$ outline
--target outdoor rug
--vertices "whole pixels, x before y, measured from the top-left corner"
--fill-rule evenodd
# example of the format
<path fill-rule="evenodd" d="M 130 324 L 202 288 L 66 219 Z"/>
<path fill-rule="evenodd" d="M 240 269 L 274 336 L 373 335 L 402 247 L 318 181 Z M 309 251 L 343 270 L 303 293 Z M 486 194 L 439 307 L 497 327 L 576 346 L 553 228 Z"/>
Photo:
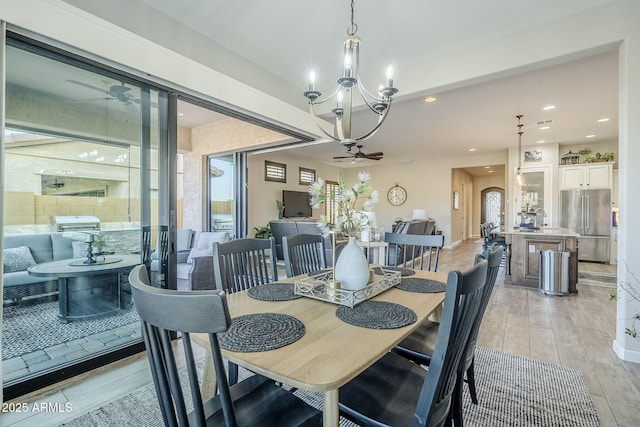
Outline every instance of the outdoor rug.
<path fill-rule="evenodd" d="M 58 301 L 37 304 L 8 306 L 3 308 L 2 341 L 2 359 L 5 360 L 63 343 L 113 329 L 139 321 L 137 313 L 132 307 L 125 311 L 116 314 L 93 319 L 74 321 L 67 323 L 62 322 L 58 317 Z"/>
<path fill-rule="evenodd" d="M 581 373 L 573 369 L 512 355 L 488 348 L 477 347 L 475 365 L 479 405 L 471 404 L 465 385 L 464 406 L 464 416 L 465 426 L 474 427 L 531 426 L 584 427 L 600 426 L 598 416 Z M 150 384 L 100 408 L 62 425 L 66 427 L 106 426 L 162 426 L 162 420 L 153 385 Z M 297 395 L 316 407 L 322 408 L 322 394 L 297 390 Z M 341 418 L 340 426 L 346 427 L 355 425 Z"/>

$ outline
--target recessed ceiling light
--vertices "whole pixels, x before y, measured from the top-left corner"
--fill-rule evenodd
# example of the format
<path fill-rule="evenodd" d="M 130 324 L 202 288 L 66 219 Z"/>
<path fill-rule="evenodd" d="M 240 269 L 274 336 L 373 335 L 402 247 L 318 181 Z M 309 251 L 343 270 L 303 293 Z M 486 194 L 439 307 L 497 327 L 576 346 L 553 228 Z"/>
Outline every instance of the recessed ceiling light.
<path fill-rule="evenodd" d="M 550 129 L 550 126 L 543 126 L 539 128 L 541 130 L 545 130 Z"/>
<path fill-rule="evenodd" d="M 178 116 L 180 117 L 184 116 L 184 113 L 180 112 L 178 112 Z"/>
<path fill-rule="evenodd" d="M 555 105 L 548 105 L 544 107 L 543 108 L 544 111 L 552 110 L 556 108 Z"/>
<path fill-rule="evenodd" d="M 471 148 L 468 150 L 472 152 L 478 150 L 475 148 Z"/>
<path fill-rule="evenodd" d="M 537 144 L 545 143 L 545 140 L 539 140 L 535 142 L 539 143 Z"/>
<path fill-rule="evenodd" d="M 490 168 L 490 166 L 486 166 L 483 168 L 488 169 Z"/>
<path fill-rule="evenodd" d="M 607 122 L 611 119 L 607 118 L 603 118 L 596 120 L 601 123 L 606 122 Z"/>
<path fill-rule="evenodd" d="M 424 101 L 427 103 L 431 103 L 436 101 L 437 99 L 437 98 L 433 96 L 429 96 L 424 99 Z"/>
<path fill-rule="evenodd" d="M 589 134 L 591 135 L 586 135 L 586 138 L 593 138 L 597 136 L 594 134 Z"/>
<path fill-rule="evenodd" d="M 493 170 L 489 170 L 488 173 L 493 173 L 494 171 Z"/>

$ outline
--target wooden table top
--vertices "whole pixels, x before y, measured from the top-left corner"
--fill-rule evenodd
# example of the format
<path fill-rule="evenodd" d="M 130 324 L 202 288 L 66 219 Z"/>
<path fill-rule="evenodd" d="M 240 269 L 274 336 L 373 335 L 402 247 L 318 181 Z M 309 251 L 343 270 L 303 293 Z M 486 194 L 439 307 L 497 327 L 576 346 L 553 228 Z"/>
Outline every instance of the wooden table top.
<path fill-rule="evenodd" d="M 264 352 L 246 353 L 223 350 L 223 357 L 252 371 L 289 385 L 307 390 L 324 392 L 338 389 L 375 362 L 412 331 L 415 327 L 441 304 L 445 293 L 415 293 L 392 288 L 371 299 L 397 303 L 412 309 L 419 317 L 415 324 L 396 329 L 377 330 L 353 326 L 342 321 L 334 314 L 339 305 L 304 297 L 290 301 L 272 302 L 256 300 L 248 296 L 247 291 L 227 295 L 231 318 L 246 314 L 267 312 L 288 314 L 302 321 L 305 326 L 305 335 L 296 342 L 281 348 Z M 416 276 L 446 282 L 447 274 L 416 270 Z M 207 334 L 192 334 L 192 339 L 206 348 L 209 344 Z M 292 283 L 294 278 L 280 280 L 285 283 Z"/>

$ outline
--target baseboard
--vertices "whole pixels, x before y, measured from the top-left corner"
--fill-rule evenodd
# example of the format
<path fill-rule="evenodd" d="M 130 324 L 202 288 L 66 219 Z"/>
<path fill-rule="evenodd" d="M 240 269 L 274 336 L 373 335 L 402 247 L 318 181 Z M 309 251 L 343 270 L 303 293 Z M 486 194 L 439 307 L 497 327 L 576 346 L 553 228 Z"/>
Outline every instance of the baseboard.
<path fill-rule="evenodd" d="M 631 350 L 623 348 L 618 342 L 617 340 L 613 340 L 613 350 L 618 357 L 622 360 L 635 363 L 640 364 L 640 351 Z"/>

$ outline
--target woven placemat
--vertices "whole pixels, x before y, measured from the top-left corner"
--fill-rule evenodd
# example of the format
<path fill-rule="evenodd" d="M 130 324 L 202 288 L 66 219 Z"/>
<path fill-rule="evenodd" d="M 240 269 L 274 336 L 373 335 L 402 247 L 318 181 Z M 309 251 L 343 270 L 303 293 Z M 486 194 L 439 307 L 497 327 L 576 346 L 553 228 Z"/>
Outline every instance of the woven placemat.
<path fill-rule="evenodd" d="M 373 329 L 393 329 L 403 327 L 417 322 L 417 316 L 415 312 L 408 308 L 399 304 L 380 301 L 365 301 L 352 308 L 345 306 L 341 306 L 335 311 L 338 318 L 347 323 L 357 326 Z"/>
<path fill-rule="evenodd" d="M 400 284 L 396 285 L 396 288 L 406 291 L 420 293 L 435 293 L 444 292 L 446 288 L 446 283 L 430 279 L 418 278 L 402 278 Z"/>
<path fill-rule="evenodd" d="M 321 275 L 331 271 L 331 269 L 321 269 L 323 270 L 318 270 L 312 271 L 308 273 L 307 272 L 308 276 L 313 277 Z"/>
<path fill-rule="evenodd" d="M 221 347 L 228 350 L 239 352 L 256 352 L 272 350 L 291 344 L 301 338 L 305 333 L 304 323 L 294 317 L 285 314 L 275 313 L 259 313 L 240 316 L 232 319 L 232 323 L 226 332 L 219 334 L 219 342 Z"/>
<path fill-rule="evenodd" d="M 290 283 L 271 283 L 257 286 L 249 289 L 247 294 L 251 297 L 258 300 L 267 301 L 284 301 L 302 298 L 302 295 L 296 295 L 294 292 L 294 284 Z"/>
<path fill-rule="evenodd" d="M 398 271 L 400 272 L 401 276 L 410 276 L 415 274 L 415 270 L 407 268 L 391 266 L 386 266 L 382 267 L 377 267 L 373 268 L 374 274 L 380 275 L 384 275 L 383 269 L 385 270 Z"/>

